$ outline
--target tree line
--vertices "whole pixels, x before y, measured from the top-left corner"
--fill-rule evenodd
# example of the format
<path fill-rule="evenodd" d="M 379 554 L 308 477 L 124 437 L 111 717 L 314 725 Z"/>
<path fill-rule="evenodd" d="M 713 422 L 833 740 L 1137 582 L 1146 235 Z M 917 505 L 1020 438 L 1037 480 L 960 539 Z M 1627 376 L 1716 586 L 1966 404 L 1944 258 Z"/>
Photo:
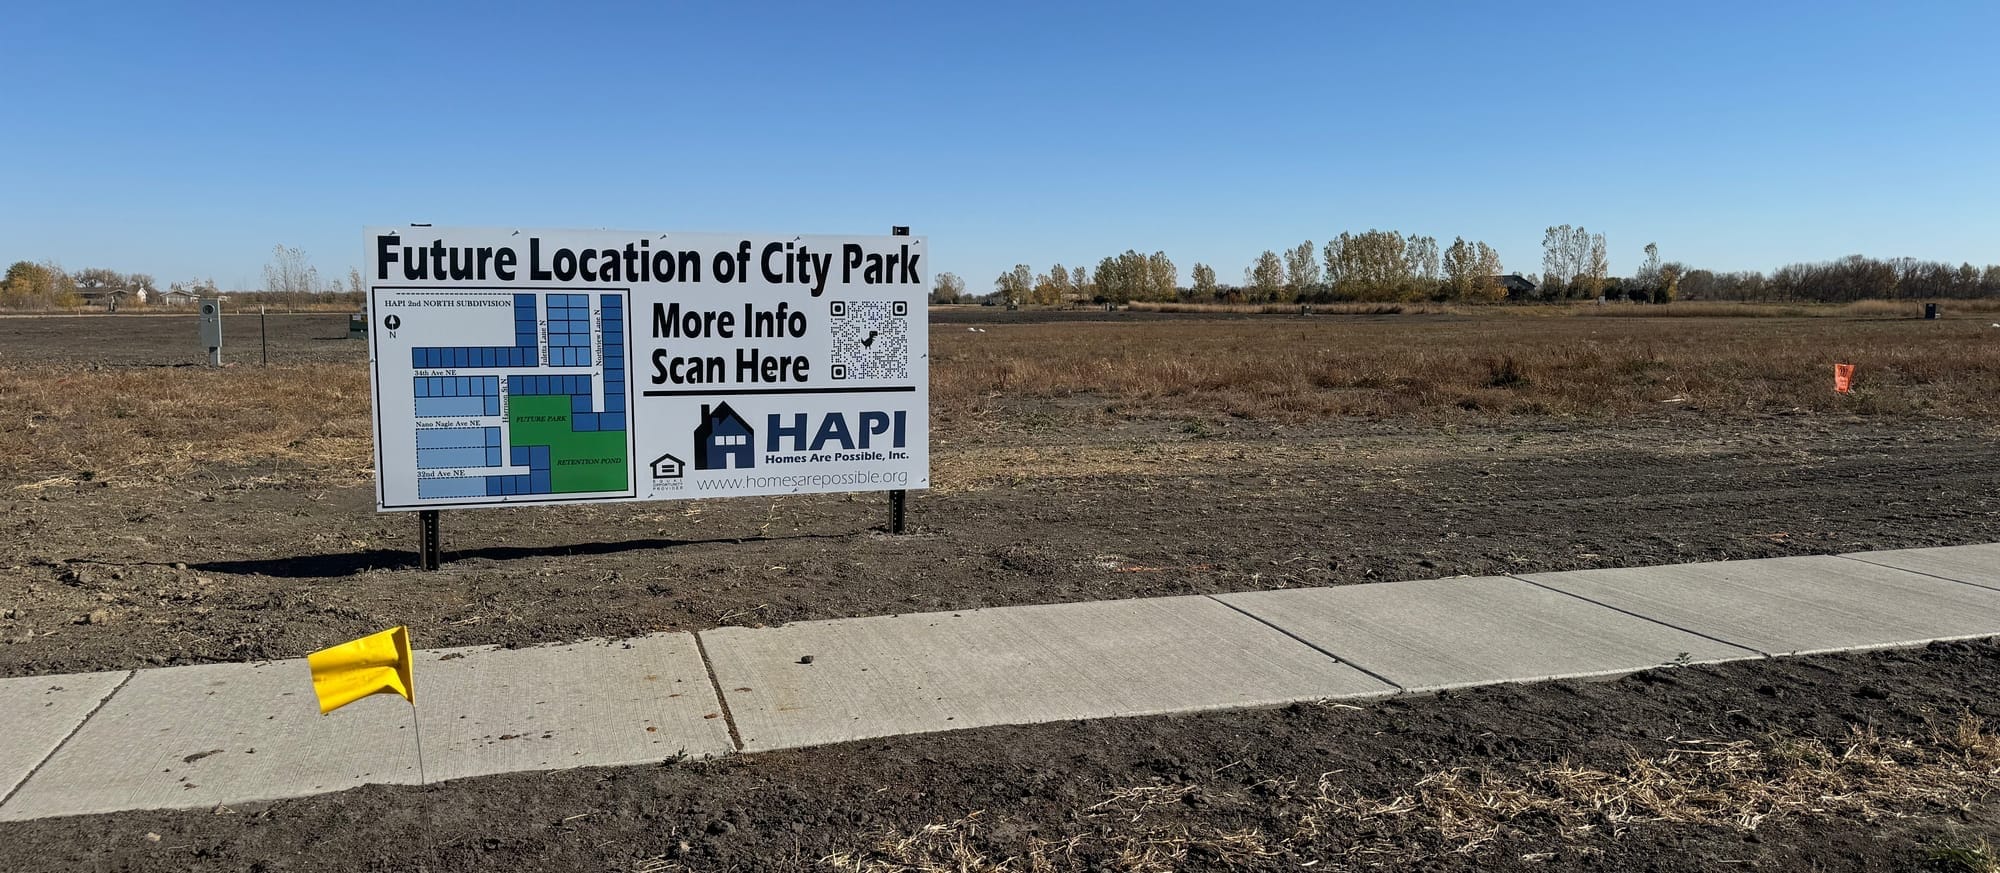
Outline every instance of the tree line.
<path fill-rule="evenodd" d="M 0 278 L 0 309 L 23 310 L 72 309 L 121 291 L 120 305 L 143 306 L 167 293 L 184 292 L 203 298 L 221 293 L 211 277 L 172 283 L 163 293 L 152 274 L 126 273 L 104 268 L 87 268 L 71 272 L 52 261 L 34 262 L 24 260 L 13 263 Z M 235 302 L 293 307 L 318 304 L 353 303 L 359 306 L 367 288 L 358 269 L 351 268 L 345 281 L 323 278 L 302 249 L 280 245 L 274 247 L 272 260 L 264 268 L 264 289 L 231 293 Z"/>
<path fill-rule="evenodd" d="M 0 280 L 0 309 L 43 309 L 74 308 L 83 304 L 87 295 L 92 297 L 122 291 L 130 302 L 136 304 L 159 293 L 154 277 L 144 273 L 125 273 L 103 268 L 90 268 L 69 272 L 52 262 L 18 261 L 9 266 Z"/>
<path fill-rule="evenodd" d="M 1081 302 L 1122 304 L 1134 301 L 1178 301 L 1271 303 L 1357 301 L 1400 301 L 1428 299 L 1492 302 L 1506 297 L 1500 279 L 1501 263 L 1497 251 L 1485 243 L 1458 238 L 1442 249 L 1435 237 L 1378 230 L 1357 233 L 1344 232 L 1318 248 L 1310 239 L 1280 251 L 1266 250 L 1244 270 L 1241 284 L 1221 283 L 1213 266 L 1199 262 L 1192 265 L 1189 285 L 1181 285 L 1179 269 L 1163 251 L 1146 255 L 1134 250 L 1103 258 L 1093 271 L 1056 264 L 1042 273 L 1023 263 L 995 278 L 992 294 L 968 299 L 963 280 L 951 272 L 938 275 L 933 299 L 945 303 L 970 300 L 1050 305 Z"/>
<path fill-rule="evenodd" d="M 1718 272 L 1662 259 L 1658 244 L 1646 243 L 1638 268 L 1629 276 L 1609 275 L 1609 246 L 1604 234 L 1566 224 L 1545 229 L 1540 274 L 1505 273 L 1499 253 L 1487 243 L 1457 237 L 1441 248 L 1437 237 L 1391 231 L 1343 232 L 1316 248 L 1312 241 L 1262 253 L 1243 270 L 1240 284 L 1219 283 L 1213 266 L 1195 262 L 1189 284 L 1182 285 L 1175 263 L 1162 251 L 1147 256 L 1134 249 L 1101 259 L 1095 270 L 1056 264 L 1043 273 L 1024 263 L 996 277 L 991 294 L 970 296 L 961 277 L 947 272 L 936 276 L 933 298 L 937 303 L 974 302 L 1055 305 L 1075 303 L 1120 304 L 1134 301 L 1244 303 L 1410 302 L 1421 301 L 1478 303 L 1591 300 L 1667 303 L 1677 300 L 1844 302 L 1866 299 L 1925 299 L 2000 296 L 2000 265 L 1979 266 L 1905 258 L 1879 259 L 1856 255 L 1834 261 L 1788 264 L 1768 276 L 1756 271 Z"/>

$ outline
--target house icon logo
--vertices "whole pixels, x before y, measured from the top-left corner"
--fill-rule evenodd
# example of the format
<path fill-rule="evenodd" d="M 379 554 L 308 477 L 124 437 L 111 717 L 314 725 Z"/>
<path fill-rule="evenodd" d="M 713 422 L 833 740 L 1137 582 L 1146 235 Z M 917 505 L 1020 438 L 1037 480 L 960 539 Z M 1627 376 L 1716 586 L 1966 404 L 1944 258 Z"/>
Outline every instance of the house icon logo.
<path fill-rule="evenodd" d="M 702 404 L 701 422 L 694 431 L 696 470 L 748 469 L 754 466 L 754 429 L 725 402 L 712 406 Z"/>
<path fill-rule="evenodd" d="M 665 454 L 651 461 L 652 477 L 656 480 L 678 479 L 682 477 L 684 472 L 684 461 L 671 454 Z"/>

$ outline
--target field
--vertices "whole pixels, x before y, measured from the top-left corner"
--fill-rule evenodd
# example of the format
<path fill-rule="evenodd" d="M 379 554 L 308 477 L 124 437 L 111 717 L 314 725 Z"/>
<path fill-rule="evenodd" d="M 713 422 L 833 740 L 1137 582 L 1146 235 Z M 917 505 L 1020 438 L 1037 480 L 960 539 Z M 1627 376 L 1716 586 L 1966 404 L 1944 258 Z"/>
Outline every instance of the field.
<path fill-rule="evenodd" d="M 227 368 L 200 368 L 192 318 L 171 316 L 0 317 L 0 676 L 288 657 L 399 623 L 424 647 L 541 642 L 928 610 L 2000 541 L 1994 438 L 2000 425 L 2000 327 L 1978 312 L 1925 322 L 1892 310 L 1670 318 L 1572 317 L 1452 310 L 1323 315 L 1015 312 L 963 306 L 933 312 L 933 490 L 912 494 L 910 536 L 887 535 L 887 499 L 867 494 L 446 513 L 444 570 L 412 570 L 415 517 L 374 513 L 365 351 L 338 314 L 272 315 L 266 367 L 254 315 L 229 317 Z M 1692 670 L 1673 676 L 1449 695 L 1356 711 L 1322 708 L 969 732 L 703 765 L 474 780 L 424 792 L 384 788 L 274 805 L 252 817 L 132 814 L 0 828 L 0 843 L 73 846 L 71 856 L 0 851 L 0 867 L 250 865 L 302 836 L 344 827 L 346 802 L 394 811 L 373 837 L 407 836 L 415 803 L 435 804 L 440 832 L 433 870 L 548 864 L 558 869 L 1032 869 L 1036 851 L 1052 869 L 1288 869 L 1298 845 L 1360 847 L 1342 865 L 1708 869 L 1736 856 L 1784 869 L 1928 868 L 1939 852 L 2000 834 L 1989 809 L 1952 806 L 1993 792 L 2000 705 L 1966 690 L 2000 683 L 2000 648 L 1969 643 L 1934 650 Z M 1764 805 L 1732 810 L 1683 796 L 1673 812 L 1622 820 L 1563 788 L 1553 767 L 1574 765 L 1605 774 L 1605 792 L 1754 792 Z M 1691 770 L 1672 738 L 1738 745 L 1724 770 Z M 151 829 L 207 848 L 209 856 L 147 854 L 127 841 Z M 1507 813 L 1462 805 L 1494 790 L 1527 804 Z M 1858 366 L 1853 394 L 1832 392 L 1833 363 Z M 395 867 L 355 838 L 349 854 Z M 1805 803 L 1833 792 L 1861 806 Z"/>

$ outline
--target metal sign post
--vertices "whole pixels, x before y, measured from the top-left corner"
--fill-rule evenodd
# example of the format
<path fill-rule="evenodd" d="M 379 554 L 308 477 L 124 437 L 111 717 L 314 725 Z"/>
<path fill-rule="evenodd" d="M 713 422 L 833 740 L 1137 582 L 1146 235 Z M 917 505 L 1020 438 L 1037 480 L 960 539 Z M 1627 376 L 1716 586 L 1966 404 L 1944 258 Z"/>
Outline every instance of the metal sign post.
<path fill-rule="evenodd" d="M 420 510 L 419 514 L 419 570 L 433 571 L 439 569 L 441 562 L 440 510 Z"/>
<path fill-rule="evenodd" d="M 903 488 L 889 491 L 891 514 L 889 527 L 891 535 L 900 535 L 905 534 L 907 510 L 907 492 Z M 892 226 L 891 236 L 910 236 L 910 226 Z M 923 317 L 928 317 L 926 312 Z"/>

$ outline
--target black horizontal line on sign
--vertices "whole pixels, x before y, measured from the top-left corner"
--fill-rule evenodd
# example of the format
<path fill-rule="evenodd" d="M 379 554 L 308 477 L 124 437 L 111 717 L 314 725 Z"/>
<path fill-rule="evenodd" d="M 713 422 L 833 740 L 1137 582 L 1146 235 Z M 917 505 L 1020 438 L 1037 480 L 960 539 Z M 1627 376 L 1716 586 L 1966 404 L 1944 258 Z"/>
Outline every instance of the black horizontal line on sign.
<path fill-rule="evenodd" d="M 645 390 L 642 396 L 655 397 L 768 395 L 807 394 L 872 393 L 915 392 L 916 387 L 906 386 L 816 387 L 808 388 L 660 390 Z"/>

